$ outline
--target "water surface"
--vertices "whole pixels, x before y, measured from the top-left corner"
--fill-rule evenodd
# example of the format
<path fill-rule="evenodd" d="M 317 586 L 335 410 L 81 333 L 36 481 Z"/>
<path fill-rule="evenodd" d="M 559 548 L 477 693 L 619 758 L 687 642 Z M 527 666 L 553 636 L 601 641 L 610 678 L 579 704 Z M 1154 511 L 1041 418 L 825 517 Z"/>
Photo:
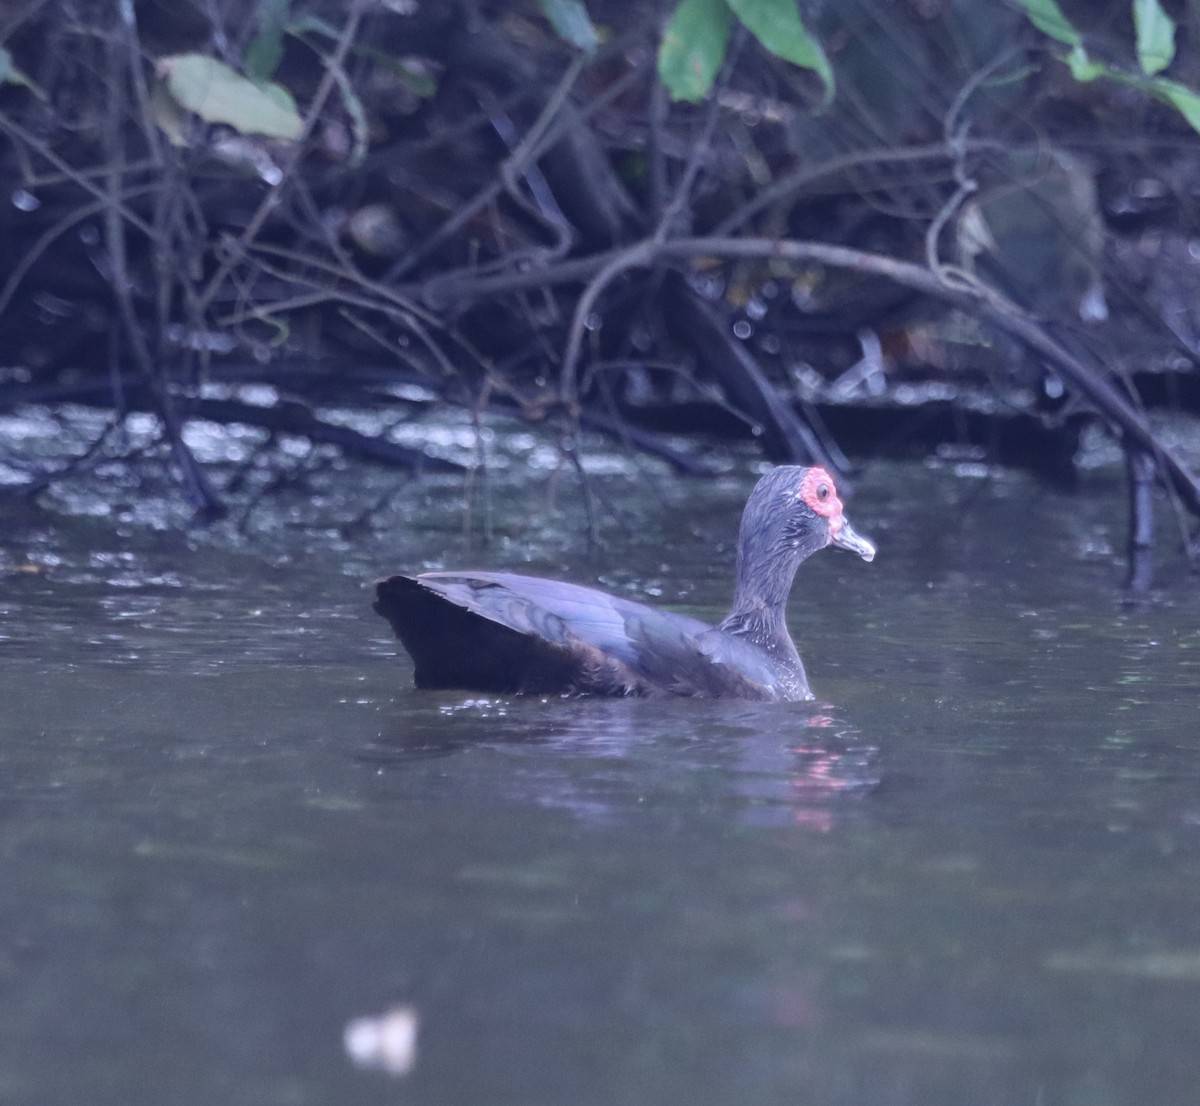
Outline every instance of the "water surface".
<path fill-rule="evenodd" d="M 6 1104 L 514 1103 L 802 1103 L 896 1106 L 1195 1103 L 1200 1076 L 1200 772 L 1196 752 L 1200 601 L 1177 567 L 1170 589 L 1135 608 L 1121 602 L 1117 557 L 1123 522 L 1116 488 L 1097 476 L 1079 501 L 1010 475 L 983 481 L 915 467 L 876 467 L 864 474 L 849 515 L 881 548 L 874 565 L 830 550 L 803 566 L 790 614 L 819 702 L 798 705 L 513 699 L 410 690 L 408 666 L 369 607 L 369 580 L 392 569 L 474 564 L 560 574 L 714 617 L 728 598 L 734 524 L 750 475 L 707 482 L 597 483 L 618 513 L 605 516 L 606 548 L 589 557 L 571 487 L 529 482 L 495 488 L 493 545 L 471 550 L 462 535 L 462 488 L 444 478 L 404 490 L 379 524 L 320 537 L 267 518 L 233 533 L 156 532 L 133 519 L 52 515 L 0 500 L 0 1100 Z M 417 1066 L 403 1081 L 353 1067 L 341 1048 L 347 1020 L 409 1003 L 421 1019 Z"/>

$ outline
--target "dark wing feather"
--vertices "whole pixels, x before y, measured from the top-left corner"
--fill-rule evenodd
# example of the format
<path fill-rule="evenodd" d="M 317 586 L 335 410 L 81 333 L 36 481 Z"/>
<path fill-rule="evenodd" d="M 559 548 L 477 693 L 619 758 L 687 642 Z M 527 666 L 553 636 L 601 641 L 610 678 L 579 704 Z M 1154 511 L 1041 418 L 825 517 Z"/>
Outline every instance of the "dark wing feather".
<path fill-rule="evenodd" d="M 558 693 L 581 691 L 612 695 L 642 693 L 637 677 L 615 657 L 569 633 L 562 617 L 482 574 L 467 577 L 453 574 L 426 574 L 419 577 L 393 576 L 377 584 L 375 610 L 386 618 L 414 662 L 414 683 L 421 688 L 465 688 L 502 693 Z"/>

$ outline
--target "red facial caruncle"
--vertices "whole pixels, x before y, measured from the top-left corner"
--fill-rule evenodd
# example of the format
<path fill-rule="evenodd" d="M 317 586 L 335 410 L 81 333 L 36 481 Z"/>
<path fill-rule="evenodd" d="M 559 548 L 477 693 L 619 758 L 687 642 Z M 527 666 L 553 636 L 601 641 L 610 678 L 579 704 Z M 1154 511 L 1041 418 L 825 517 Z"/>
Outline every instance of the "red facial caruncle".
<path fill-rule="evenodd" d="M 814 467 L 807 470 L 801 482 L 797 495 L 814 513 L 827 519 L 831 537 L 836 537 L 843 524 L 843 506 L 837 493 L 835 483 L 827 471 L 821 467 Z"/>

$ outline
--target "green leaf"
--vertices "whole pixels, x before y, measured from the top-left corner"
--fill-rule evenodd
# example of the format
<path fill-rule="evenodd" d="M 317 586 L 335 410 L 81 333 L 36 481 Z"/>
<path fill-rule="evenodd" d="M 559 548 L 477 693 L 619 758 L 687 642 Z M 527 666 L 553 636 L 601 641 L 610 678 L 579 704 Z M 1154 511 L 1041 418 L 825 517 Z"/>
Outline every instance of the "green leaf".
<path fill-rule="evenodd" d="M 707 94 L 724 59 L 729 34 L 730 12 L 724 0 L 681 0 L 665 30 L 658 58 L 658 74 L 673 99 L 697 102 Z"/>
<path fill-rule="evenodd" d="M 228 66 L 214 58 L 199 54 L 184 54 L 160 58 L 156 66 L 171 95 L 180 105 L 208 122 L 227 124 L 242 133 L 285 139 L 297 139 L 302 132 L 303 124 L 290 93 L 278 84 L 254 82 L 238 74 Z"/>
<path fill-rule="evenodd" d="M 826 103 L 833 97 L 834 78 L 831 66 L 818 41 L 811 36 L 801 21 L 796 0 L 727 0 L 729 7 L 761 44 L 773 54 L 798 66 L 814 71 L 824 83 Z"/>
<path fill-rule="evenodd" d="M 575 46 L 589 55 L 595 52 L 598 42 L 598 35 L 582 0 L 538 0 L 539 5 L 559 37 Z"/>
<path fill-rule="evenodd" d="M 359 45 L 354 48 L 353 54 L 378 62 L 402 80 L 413 94 L 423 98 L 433 97 L 437 90 L 437 81 L 422 66 L 418 59 L 395 54 L 367 45 Z M 317 36 L 336 42 L 342 34 L 336 26 L 317 16 L 310 14 L 298 17 L 289 24 L 288 32 L 298 37 Z"/>
<path fill-rule="evenodd" d="M 1136 33 L 1138 62 L 1143 72 L 1152 77 L 1165 69 L 1173 59 L 1175 51 L 1175 24 L 1162 8 L 1159 0 L 1134 0 L 1133 11 Z"/>
<path fill-rule="evenodd" d="M 1055 0 L 1016 0 L 1025 10 L 1028 18 L 1043 33 L 1063 44 L 1082 49 L 1082 36 L 1063 14 Z"/>
<path fill-rule="evenodd" d="M 46 99 L 41 90 L 35 86 L 25 74 L 14 66 L 11 54 L 7 49 L 0 47 L 0 84 L 9 84 L 23 86 L 34 92 L 42 99 Z"/>
<path fill-rule="evenodd" d="M 1158 78 L 1149 83 L 1149 90 L 1161 101 L 1178 110 L 1195 132 L 1200 132 L 1200 94 L 1178 82 L 1164 78 Z"/>
<path fill-rule="evenodd" d="M 253 79 L 265 80 L 273 75 L 281 59 L 283 51 L 282 40 L 290 16 L 290 0 L 258 0 L 259 16 L 259 31 L 247 48 L 245 56 L 246 71 Z"/>
<path fill-rule="evenodd" d="M 1200 94 L 1177 81 L 1160 77 L 1147 77 L 1113 68 L 1101 62 L 1091 61 L 1080 46 L 1070 52 L 1065 59 L 1077 80 L 1088 81 L 1101 77 L 1151 96 L 1179 112 L 1193 129 L 1200 133 Z"/>
<path fill-rule="evenodd" d="M 1105 64 L 1091 60 L 1083 46 L 1081 42 L 1074 46 L 1064 59 L 1069 67 L 1074 78 L 1081 83 L 1086 83 L 1101 77 L 1113 77 L 1113 71 Z"/>

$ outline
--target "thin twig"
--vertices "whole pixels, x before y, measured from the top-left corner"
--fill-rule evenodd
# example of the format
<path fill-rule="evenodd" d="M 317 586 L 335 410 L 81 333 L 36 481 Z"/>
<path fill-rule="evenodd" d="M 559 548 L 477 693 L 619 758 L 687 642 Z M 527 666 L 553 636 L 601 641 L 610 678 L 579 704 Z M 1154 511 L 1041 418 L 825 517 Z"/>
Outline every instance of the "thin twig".
<path fill-rule="evenodd" d="M 944 141 L 920 146 L 895 149 L 874 149 L 833 158 L 816 166 L 805 165 L 794 170 L 755 194 L 754 198 L 722 220 L 713 230 L 714 236 L 725 237 L 743 226 L 761 211 L 784 199 L 791 197 L 819 181 L 836 177 L 850 170 L 866 167 L 949 160 L 951 155 Z M 992 141 L 976 141 L 968 144 L 968 152 L 992 152 L 1009 148 L 1003 144 Z"/>
<path fill-rule="evenodd" d="M 347 19 L 304 118 L 300 134 L 293 143 L 282 164 L 279 180 L 271 186 L 239 236 L 227 244 L 225 255 L 196 300 L 201 313 L 206 312 L 233 269 L 244 257 L 251 243 L 255 240 L 270 216 L 281 201 L 285 190 L 290 184 L 326 102 L 338 83 L 336 73 L 344 64 L 345 58 L 355 38 L 366 0 L 351 0 Z"/>
<path fill-rule="evenodd" d="M 106 185 L 94 184 L 90 178 L 94 175 L 107 181 L 111 174 L 111 166 L 106 164 L 102 169 L 80 172 L 65 161 L 46 144 L 15 122 L 5 112 L 0 112 L 0 127 L 12 140 L 17 141 L 56 167 L 65 177 L 95 199 L 103 207 L 107 207 L 115 202 L 120 216 L 148 237 L 153 235 L 153 227 L 119 199 L 114 200 Z"/>
<path fill-rule="evenodd" d="M 691 146 L 681 177 L 670 200 L 666 203 L 653 236 L 657 240 L 665 240 L 676 228 L 675 224 L 691 200 L 695 183 L 707 155 L 711 153 L 713 136 L 720 113 L 720 92 L 728 83 L 746 38 L 745 29 L 739 29 L 722 68 L 717 87 L 717 93 L 710 98 L 699 137 Z"/>
<path fill-rule="evenodd" d="M 462 205 L 422 242 L 393 265 L 386 275 L 385 280 L 394 281 L 401 278 L 457 232 L 506 189 L 507 185 L 504 179 L 498 176 Z M 639 71 L 633 69 L 613 83 L 584 109 L 572 114 L 571 125 L 581 125 L 593 114 L 624 93 L 640 75 Z M 567 122 L 559 115 L 522 157 L 538 158 L 561 138 Z M 455 274 L 451 273 L 444 278 L 453 278 Z"/>
<path fill-rule="evenodd" d="M 63 234 L 81 222 L 107 211 L 111 205 L 108 199 L 102 199 L 92 203 L 86 204 L 69 212 L 45 230 L 31 246 L 12 269 L 0 293 L 0 315 L 5 311 L 28 272 L 54 242 Z M 155 183 L 125 190 L 124 195 L 125 200 L 157 190 L 161 186 Z"/>

